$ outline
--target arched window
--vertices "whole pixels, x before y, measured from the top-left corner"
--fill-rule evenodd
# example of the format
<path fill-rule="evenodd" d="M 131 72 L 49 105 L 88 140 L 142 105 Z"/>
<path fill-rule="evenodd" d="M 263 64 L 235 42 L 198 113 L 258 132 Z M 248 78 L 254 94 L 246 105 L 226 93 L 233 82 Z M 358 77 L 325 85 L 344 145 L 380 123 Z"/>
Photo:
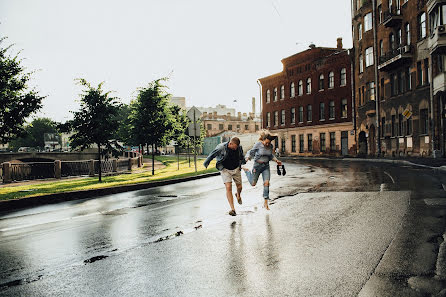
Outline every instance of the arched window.
<path fill-rule="evenodd" d="M 266 95 L 266 103 L 269 103 L 271 98 L 270 90 L 268 88 Z"/>
<path fill-rule="evenodd" d="M 405 26 L 406 40 L 406 44 L 409 45 L 410 45 L 411 41 L 410 34 L 410 24 L 408 23 L 407 22 Z"/>
<path fill-rule="evenodd" d="M 284 99 L 285 97 L 285 89 L 284 85 L 281 86 L 280 99 Z"/>
<path fill-rule="evenodd" d="M 334 88 L 334 73 L 332 70 L 329 74 L 329 88 Z"/>
<path fill-rule="evenodd" d="M 389 49 L 392 50 L 396 48 L 395 46 L 396 46 L 395 42 L 395 38 L 393 33 L 390 33 L 389 38 Z"/>
<path fill-rule="evenodd" d="M 273 97 L 274 95 L 273 100 L 276 101 L 277 101 L 277 96 L 278 96 L 277 92 L 277 88 L 274 88 L 274 90 Z"/>
<path fill-rule="evenodd" d="M 306 85 L 306 92 L 307 94 L 311 94 L 311 78 L 307 78 Z"/>
<path fill-rule="evenodd" d="M 322 74 L 320 74 L 319 79 L 319 90 L 324 90 L 324 75 Z"/>
<path fill-rule="evenodd" d="M 301 95 L 303 95 L 303 81 L 301 80 L 299 80 L 298 85 L 298 93 L 299 97 Z"/>
<path fill-rule="evenodd" d="M 293 81 L 290 86 L 290 97 L 293 98 L 295 97 L 295 85 Z"/>

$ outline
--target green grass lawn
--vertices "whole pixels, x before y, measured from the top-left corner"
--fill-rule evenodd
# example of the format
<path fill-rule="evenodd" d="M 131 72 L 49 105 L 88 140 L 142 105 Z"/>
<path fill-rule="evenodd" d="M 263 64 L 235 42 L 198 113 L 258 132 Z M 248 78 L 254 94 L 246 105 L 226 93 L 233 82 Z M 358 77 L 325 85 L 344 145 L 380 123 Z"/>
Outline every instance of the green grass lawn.
<path fill-rule="evenodd" d="M 68 180 L 59 180 L 52 182 L 45 182 L 26 185 L 4 187 L 0 188 L 0 200 L 5 200 L 19 198 L 36 196 L 55 193 L 103 188 L 132 184 L 186 177 L 207 173 L 216 172 L 215 161 L 211 162 L 207 170 L 202 164 L 204 159 L 197 159 L 197 173 L 195 170 L 193 159 L 191 157 L 191 168 L 187 158 L 181 157 L 178 170 L 177 158 L 172 156 L 157 156 L 155 159 L 162 162 L 167 166 L 162 169 L 155 170 L 155 175 L 151 175 L 151 171 L 138 172 L 129 174 L 129 173 L 112 176 L 107 176 L 102 178 L 102 182 L 98 182 L 98 177 L 91 177 Z"/>

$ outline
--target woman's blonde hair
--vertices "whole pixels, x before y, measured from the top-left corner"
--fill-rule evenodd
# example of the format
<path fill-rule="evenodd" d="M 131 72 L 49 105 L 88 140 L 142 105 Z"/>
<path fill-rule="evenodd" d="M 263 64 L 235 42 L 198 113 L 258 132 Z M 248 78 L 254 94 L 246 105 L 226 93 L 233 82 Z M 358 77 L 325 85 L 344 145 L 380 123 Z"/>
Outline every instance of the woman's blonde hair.
<path fill-rule="evenodd" d="M 259 131 L 259 140 L 262 141 L 263 141 L 268 138 L 271 140 L 275 139 L 277 136 L 269 131 L 270 130 L 263 129 Z"/>

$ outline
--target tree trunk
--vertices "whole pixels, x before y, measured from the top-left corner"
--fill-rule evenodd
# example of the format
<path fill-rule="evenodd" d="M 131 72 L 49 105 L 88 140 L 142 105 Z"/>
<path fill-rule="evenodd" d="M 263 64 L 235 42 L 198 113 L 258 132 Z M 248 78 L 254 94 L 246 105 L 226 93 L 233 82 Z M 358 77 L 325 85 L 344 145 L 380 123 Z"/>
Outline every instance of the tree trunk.
<path fill-rule="evenodd" d="M 101 148 L 99 143 L 98 146 L 98 154 L 99 170 L 99 182 L 103 181 L 102 180 L 101 171 Z"/>
<path fill-rule="evenodd" d="M 152 144 L 152 175 L 156 174 L 155 173 L 155 172 L 154 168 L 155 164 L 154 160 L 155 162 L 155 157 L 154 144 Z"/>

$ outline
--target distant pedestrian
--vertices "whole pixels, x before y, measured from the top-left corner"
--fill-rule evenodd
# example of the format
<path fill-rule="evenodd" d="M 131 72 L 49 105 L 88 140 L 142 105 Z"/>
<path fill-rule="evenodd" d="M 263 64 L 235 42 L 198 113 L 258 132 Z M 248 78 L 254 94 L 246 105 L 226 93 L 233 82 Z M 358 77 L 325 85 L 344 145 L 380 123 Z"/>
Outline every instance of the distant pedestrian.
<path fill-rule="evenodd" d="M 269 199 L 270 175 L 271 176 L 269 163 L 271 160 L 276 162 L 280 167 L 283 163 L 277 159 L 273 152 L 273 145 L 274 144 L 270 143 L 278 137 L 273 135 L 268 131 L 263 129 L 260 133 L 259 141 L 254 145 L 252 149 L 247 152 L 245 159 L 247 161 L 253 159 L 254 161 L 252 172 L 249 169 L 242 167 L 243 171 L 244 170 L 248 180 L 251 185 L 255 186 L 261 173 L 262 174 L 263 184 L 263 190 L 264 206 L 268 211 L 269 209 L 268 201 Z"/>
<path fill-rule="evenodd" d="M 240 146 L 240 139 L 234 136 L 230 141 L 219 144 L 209 155 L 204 162 L 204 166 L 207 168 L 212 160 L 216 157 L 216 168 L 219 170 L 226 188 L 226 196 L 231 209 L 228 213 L 235 217 L 236 213 L 233 200 L 232 187 L 232 180 L 234 180 L 237 190 L 236 197 L 239 204 L 242 204 L 241 191 L 242 193 L 241 165 L 246 163 L 244 157 L 242 146 Z"/>

